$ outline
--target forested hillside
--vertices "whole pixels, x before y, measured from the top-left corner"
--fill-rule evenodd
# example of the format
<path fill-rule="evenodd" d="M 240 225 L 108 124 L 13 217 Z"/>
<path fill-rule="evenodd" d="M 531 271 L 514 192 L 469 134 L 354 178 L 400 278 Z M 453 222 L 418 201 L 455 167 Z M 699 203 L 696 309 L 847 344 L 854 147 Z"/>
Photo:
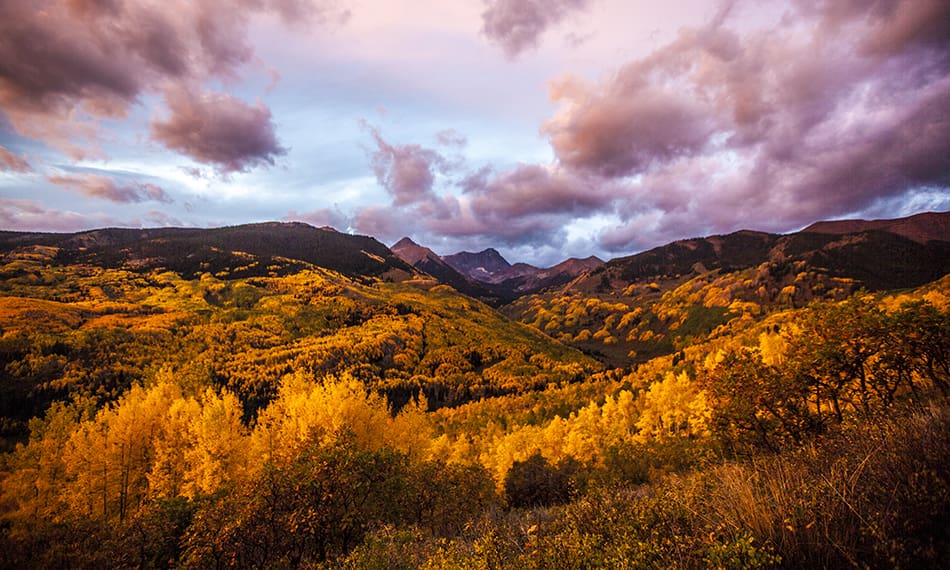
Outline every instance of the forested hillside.
<path fill-rule="evenodd" d="M 563 287 L 523 298 L 498 311 L 406 266 L 363 274 L 344 257 L 276 259 L 267 246 L 207 249 L 207 266 L 176 266 L 152 236 L 147 264 L 132 245 L 71 245 L 53 238 L 8 240 L 0 271 L 0 410 L 6 452 L 0 460 L 0 566 L 14 568 L 734 568 L 803 567 L 940 568 L 950 552 L 950 275 L 901 288 L 876 287 L 847 274 L 864 261 L 849 253 L 848 266 L 827 253 L 761 261 L 749 241 L 777 247 L 768 234 L 742 234 L 735 255 L 706 238 L 719 262 L 680 256 L 683 244 L 633 260 L 615 260 Z M 356 254 L 377 264 L 390 264 L 388 254 L 358 248 Z M 254 271 L 214 265 L 239 258 Z"/>
<path fill-rule="evenodd" d="M 504 313 L 616 366 L 644 362 L 656 356 L 673 353 L 732 320 L 755 321 L 776 310 L 800 308 L 819 300 L 841 300 L 859 290 L 881 291 L 917 287 L 950 273 L 950 214 L 940 212 L 896 220 L 826 222 L 789 235 L 742 231 L 727 235 L 679 241 L 632 256 L 616 259 L 581 275 L 566 286 L 523 296 L 503 308 Z"/>
<path fill-rule="evenodd" d="M 97 407 L 113 401 L 134 384 L 143 382 L 162 371 L 197 387 L 227 388 L 241 400 L 245 419 L 252 419 L 276 394 L 281 378 L 290 373 L 305 373 L 315 377 L 348 375 L 385 395 L 398 407 L 421 393 L 433 409 L 494 395 L 531 390 L 553 383 L 576 382 L 602 365 L 526 326 L 509 321 L 490 308 L 432 280 L 419 278 L 397 283 L 361 278 L 360 283 L 330 270 L 312 266 L 287 276 L 235 278 L 227 272 L 203 273 L 189 280 L 172 271 L 136 271 L 75 264 L 55 264 L 57 249 L 37 246 L 8 254 L 0 271 L 0 329 L 0 355 L 4 369 L 2 420 L 7 437 L 22 435 L 26 420 L 43 412 L 52 402 L 81 397 L 91 397 Z"/>

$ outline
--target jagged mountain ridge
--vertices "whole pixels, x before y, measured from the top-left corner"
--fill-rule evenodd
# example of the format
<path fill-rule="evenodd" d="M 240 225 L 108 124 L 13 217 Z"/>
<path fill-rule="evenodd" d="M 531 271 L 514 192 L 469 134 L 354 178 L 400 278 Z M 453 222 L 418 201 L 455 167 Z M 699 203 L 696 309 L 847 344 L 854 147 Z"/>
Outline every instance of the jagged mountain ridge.
<path fill-rule="evenodd" d="M 602 265 L 604 262 L 595 256 L 590 256 L 584 259 L 570 258 L 554 266 L 547 268 L 539 268 L 526 263 L 510 264 L 496 249 L 490 248 L 477 253 L 461 252 L 441 258 L 448 264 L 471 279 L 487 283 L 507 286 L 507 288 L 517 292 L 532 291 L 566 282 L 584 272 Z"/>
<path fill-rule="evenodd" d="M 448 264 L 437 254 L 430 249 L 416 243 L 406 236 L 391 247 L 391 251 L 407 263 L 444 283 L 467 295 L 480 299 L 493 305 L 497 305 L 507 300 L 507 296 L 483 284 L 471 279 Z"/>
<path fill-rule="evenodd" d="M 510 317 L 547 332 L 550 336 L 618 367 L 632 360 L 643 363 L 654 357 L 669 354 L 737 319 L 755 320 L 771 312 L 803 307 L 815 301 L 839 301 L 860 290 L 881 291 L 914 288 L 944 279 L 950 274 L 950 235 L 938 231 L 950 213 L 931 215 L 924 225 L 934 239 L 915 240 L 888 229 L 897 228 L 904 233 L 918 223 L 895 220 L 853 233 L 829 233 L 832 229 L 844 231 L 862 225 L 825 226 L 825 233 L 803 231 L 784 235 L 750 231 L 682 240 L 631 256 L 614 259 L 561 287 L 522 296 L 501 309 Z"/>
<path fill-rule="evenodd" d="M 474 253 L 465 251 L 443 257 L 443 261 L 459 272 L 474 280 L 487 283 L 499 283 L 505 280 L 508 273 L 513 267 L 495 248 L 489 248 L 480 252 Z M 514 270 L 517 276 L 532 267 L 527 264 L 519 264 Z"/>
<path fill-rule="evenodd" d="M 526 263 L 511 264 L 496 250 L 491 248 L 475 253 L 465 251 L 442 257 L 406 237 L 392 246 L 393 251 L 408 263 L 425 272 L 460 290 L 481 290 L 501 299 L 510 301 L 522 295 L 565 284 L 584 272 L 602 265 L 604 262 L 595 256 L 590 256 L 584 259 L 571 258 L 549 268 L 539 268 Z M 459 275 L 467 282 L 457 285 Z"/>

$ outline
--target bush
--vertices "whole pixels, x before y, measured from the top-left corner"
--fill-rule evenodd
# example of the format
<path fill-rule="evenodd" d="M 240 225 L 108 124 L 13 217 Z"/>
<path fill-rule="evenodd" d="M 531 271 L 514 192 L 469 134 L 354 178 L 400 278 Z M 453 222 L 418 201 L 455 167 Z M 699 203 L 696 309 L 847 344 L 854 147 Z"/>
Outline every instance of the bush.
<path fill-rule="evenodd" d="M 523 461 L 516 461 L 509 470 L 504 483 L 506 498 L 509 506 L 513 508 L 547 506 L 566 503 L 577 495 L 579 464 L 569 457 L 555 466 L 550 464 L 539 452 Z"/>

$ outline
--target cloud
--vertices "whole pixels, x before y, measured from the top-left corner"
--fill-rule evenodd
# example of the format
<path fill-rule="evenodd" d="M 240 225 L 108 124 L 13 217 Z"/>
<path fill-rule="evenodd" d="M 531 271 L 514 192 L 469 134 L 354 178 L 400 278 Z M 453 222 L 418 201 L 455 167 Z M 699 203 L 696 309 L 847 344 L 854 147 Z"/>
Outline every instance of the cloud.
<path fill-rule="evenodd" d="M 76 212 L 50 209 L 37 202 L 32 200 L 12 199 L 0 197 L 0 225 L 5 229 L 13 231 L 34 231 L 73 232 L 98 227 L 115 225 L 115 220 L 108 216 L 103 214 L 84 215 Z"/>
<path fill-rule="evenodd" d="M 436 139 L 439 144 L 443 146 L 450 147 L 461 148 L 466 146 L 468 141 L 466 137 L 454 129 L 445 129 L 436 133 Z"/>
<path fill-rule="evenodd" d="M 0 146 L 0 171 L 5 171 L 17 173 L 27 173 L 32 172 L 33 169 L 27 161 L 21 157 L 11 152 L 3 146 Z"/>
<path fill-rule="evenodd" d="M 37 0 L 28 2 L 0 2 L 0 105 L 19 135 L 39 140 L 70 153 L 75 158 L 98 154 L 99 119 L 124 119 L 147 93 L 160 92 L 172 86 L 199 84 L 212 79 L 231 81 L 237 77 L 240 69 L 254 58 L 247 36 L 248 22 L 253 15 L 272 13 L 297 24 L 321 20 L 333 9 L 331 2 L 300 0 L 234 0 L 225 7 L 213 0 L 170 0 L 158 3 L 141 0 Z"/>
<path fill-rule="evenodd" d="M 513 169 L 488 177 L 481 173 L 474 179 L 466 179 L 465 191 L 471 198 L 472 210 L 484 218 L 496 218 L 507 220 L 541 214 L 559 214 L 581 216 L 606 208 L 614 199 L 609 182 L 596 177 L 583 175 L 567 169 L 533 164 L 519 164 Z"/>
<path fill-rule="evenodd" d="M 406 235 L 418 226 L 417 221 L 409 209 L 394 209 L 383 206 L 370 205 L 360 208 L 356 213 L 352 221 L 352 228 L 363 234 L 370 235 L 386 243 L 390 243 Z"/>
<path fill-rule="evenodd" d="M 803 14 L 820 20 L 823 34 L 834 34 L 836 29 L 858 23 L 866 28 L 859 45 L 862 51 L 876 55 L 901 52 L 911 48 L 932 48 L 941 51 L 950 37 L 950 6 L 941 0 L 885 0 L 869 4 L 860 0 L 817 1 L 813 0 L 799 2 Z"/>
<path fill-rule="evenodd" d="M 758 29 L 730 30 L 731 20 L 745 4 L 729 2 L 705 28 L 681 30 L 675 41 L 621 67 L 616 74 L 595 85 L 567 75 L 551 83 L 551 97 L 561 107 L 542 127 L 563 171 L 615 183 L 616 202 L 605 202 L 604 213 L 613 212 L 621 223 L 601 232 L 601 245 L 612 251 L 640 249 L 689 235 L 731 231 L 744 227 L 786 232 L 818 219 L 853 213 L 926 188 L 950 187 L 950 49 L 950 5 L 940 1 L 892 0 L 875 3 L 801 0 L 783 13 L 781 19 Z"/>
<path fill-rule="evenodd" d="M 515 57 L 524 51 L 537 45 L 540 37 L 548 28 L 558 24 L 573 13 L 585 10 L 591 4 L 591 0 L 486 0 L 486 10 L 482 13 L 482 32 L 493 42 L 499 44 L 509 57 Z"/>
<path fill-rule="evenodd" d="M 561 243 L 566 239 L 565 227 L 573 220 L 588 217 L 602 211 L 611 209 L 617 190 L 612 181 L 552 165 L 520 164 L 508 170 L 496 173 L 484 168 L 467 176 L 459 183 L 463 191 L 455 211 L 448 216 L 426 218 L 426 228 L 446 236 L 492 239 L 507 246 L 528 245 L 537 246 Z"/>
<path fill-rule="evenodd" d="M 356 230 L 389 240 L 399 239 L 413 228 L 437 239 L 471 239 L 510 245 L 549 245 L 565 239 L 564 227 L 575 217 L 584 217 L 607 207 L 615 198 L 612 181 L 551 165 L 520 164 L 508 170 L 496 172 L 487 166 L 468 172 L 462 159 L 447 167 L 445 158 L 433 151 L 416 145 L 391 144 L 383 140 L 376 129 L 371 129 L 378 148 L 370 156 L 379 181 L 393 197 L 392 205 L 364 207 L 357 212 L 352 222 Z M 442 185 L 436 187 L 434 174 L 438 170 L 447 175 Z M 460 195 L 452 189 L 460 189 Z"/>
<path fill-rule="evenodd" d="M 325 208 L 315 210 L 301 213 L 293 210 L 287 213 L 283 219 L 286 221 L 299 221 L 307 223 L 316 227 L 330 227 L 339 230 L 346 230 L 349 224 L 347 217 L 341 212 L 335 209 Z"/>
<path fill-rule="evenodd" d="M 179 219 L 159 210 L 150 210 L 144 214 L 144 222 L 132 225 L 147 226 L 152 227 L 156 226 L 173 227 L 183 227 L 185 224 Z"/>
<path fill-rule="evenodd" d="M 701 102 L 671 85 L 645 81 L 639 69 L 628 69 L 636 84 L 623 80 L 606 85 L 602 93 L 582 95 L 583 99 L 572 99 L 563 83 L 552 84 L 552 99 L 566 103 L 559 114 L 544 124 L 542 131 L 547 134 L 560 161 L 567 166 L 581 170 L 590 170 L 606 176 L 622 176 L 642 170 L 654 163 L 701 152 L 717 129 L 715 119 Z"/>
<path fill-rule="evenodd" d="M 169 148 L 186 155 L 201 163 L 212 165 L 221 173 L 245 172 L 257 166 L 274 164 L 276 157 L 287 153 L 277 140 L 270 110 L 260 102 L 250 105 L 228 94 L 208 92 L 197 93 L 190 88 L 174 88 L 166 91 L 165 98 L 170 114 L 167 118 L 153 121 L 151 127 L 151 137 Z"/>
<path fill-rule="evenodd" d="M 151 183 L 133 182 L 118 182 L 113 178 L 97 174 L 86 173 L 75 175 L 56 175 L 48 177 L 49 181 L 55 185 L 76 191 L 85 196 L 98 198 L 120 203 L 137 203 L 149 201 L 156 201 L 166 203 L 173 203 L 172 198 L 160 187 Z"/>
<path fill-rule="evenodd" d="M 366 125 L 376 144 L 376 149 L 370 153 L 371 165 L 378 181 L 392 197 L 394 206 L 404 206 L 416 203 L 431 197 L 436 172 L 448 170 L 449 162 L 436 151 L 414 144 L 406 144 L 392 145 L 383 139 L 378 129 Z"/>

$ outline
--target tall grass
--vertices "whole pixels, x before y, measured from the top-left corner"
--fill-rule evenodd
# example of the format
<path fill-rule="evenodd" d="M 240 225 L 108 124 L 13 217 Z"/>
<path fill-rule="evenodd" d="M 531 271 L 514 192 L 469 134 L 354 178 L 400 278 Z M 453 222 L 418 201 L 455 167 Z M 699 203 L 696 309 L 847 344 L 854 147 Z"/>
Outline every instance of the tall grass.
<path fill-rule="evenodd" d="M 771 544 L 787 567 L 941 567 L 950 551 L 950 412 L 944 407 L 931 407 L 882 422 L 850 426 L 827 441 L 813 443 L 797 451 L 738 464 L 725 464 L 694 476 L 703 480 L 709 496 L 696 507 L 708 523 L 736 532 L 749 531 L 759 544 Z"/>
<path fill-rule="evenodd" d="M 597 486 L 567 506 L 488 513 L 455 539 L 438 541 L 416 534 L 412 539 L 390 540 L 379 534 L 352 553 L 349 568 L 358 559 L 361 567 L 385 567 L 365 563 L 371 560 L 389 560 L 410 548 L 414 562 L 406 567 L 503 569 L 648 568 L 943 568 L 950 556 L 950 410 L 940 406 L 920 409 L 881 422 L 850 426 L 796 450 L 742 461 L 719 462 L 687 473 L 667 475 L 647 485 Z"/>

